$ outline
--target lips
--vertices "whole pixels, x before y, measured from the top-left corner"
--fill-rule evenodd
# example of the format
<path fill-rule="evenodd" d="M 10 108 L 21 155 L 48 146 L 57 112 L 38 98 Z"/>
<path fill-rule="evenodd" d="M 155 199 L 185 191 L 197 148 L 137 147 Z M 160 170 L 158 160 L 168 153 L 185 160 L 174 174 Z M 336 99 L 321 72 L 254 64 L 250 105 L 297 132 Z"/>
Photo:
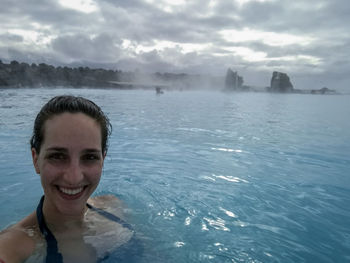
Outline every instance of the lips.
<path fill-rule="evenodd" d="M 52 192 L 54 201 L 57 207 L 61 213 L 69 215 L 73 215 L 79 213 L 81 213 L 83 208 L 85 208 L 86 202 L 88 198 L 89 192 L 89 185 L 70 186 L 62 185 L 55 185 L 55 190 Z"/>
<path fill-rule="evenodd" d="M 74 188 L 75 189 L 70 188 L 58 187 L 59 191 L 63 193 L 71 196 L 76 195 L 80 193 L 84 190 L 84 187 Z"/>

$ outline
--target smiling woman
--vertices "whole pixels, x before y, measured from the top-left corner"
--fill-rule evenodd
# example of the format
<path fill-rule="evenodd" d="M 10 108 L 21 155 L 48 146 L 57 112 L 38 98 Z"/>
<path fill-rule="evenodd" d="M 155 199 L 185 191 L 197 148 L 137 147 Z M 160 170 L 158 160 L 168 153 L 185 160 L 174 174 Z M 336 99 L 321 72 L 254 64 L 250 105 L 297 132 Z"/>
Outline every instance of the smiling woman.
<path fill-rule="evenodd" d="M 90 197 L 98 185 L 101 177 L 104 159 L 107 153 L 108 137 L 111 131 L 111 126 L 108 119 L 99 107 L 91 101 L 80 97 L 60 96 L 52 99 L 43 107 L 37 116 L 34 125 L 34 131 L 31 140 L 31 147 L 33 162 L 36 173 L 40 175 L 44 195 L 39 203 L 37 210 L 16 224 L 0 233 L 0 261 L 7 262 L 96 262 L 102 260 L 109 253 L 118 250 L 125 244 L 130 243 L 134 233 L 131 227 L 120 218 L 124 217 L 121 212 L 122 204 L 115 196 Z M 108 241 L 102 243 L 98 240 Z"/>

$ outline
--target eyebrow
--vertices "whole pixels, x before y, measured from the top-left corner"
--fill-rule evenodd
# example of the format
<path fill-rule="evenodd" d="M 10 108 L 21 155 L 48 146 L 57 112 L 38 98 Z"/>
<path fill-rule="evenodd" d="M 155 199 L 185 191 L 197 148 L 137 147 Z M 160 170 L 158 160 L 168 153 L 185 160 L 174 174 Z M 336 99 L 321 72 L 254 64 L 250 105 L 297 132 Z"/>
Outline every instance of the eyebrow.
<path fill-rule="evenodd" d="M 90 153 L 101 153 L 102 151 L 98 149 L 86 149 L 84 150 L 83 151 L 83 152 Z"/>
<path fill-rule="evenodd" d="M 69 151 L 65 148 L 61 147 L 49 147 L 51 148 L 47 148 L 46 151 L 52 151 L 63 152 L 67 152 Z"/>
<path fill-rule="evenodd" d="M 66 148 L 60 147 L 49 147 L 51 148 L 47 148 L 46 151 L 65 152 L 69 152 L 68 151 Z M 98 149 L 92 148 L 87 148 L 89 149 L 85 149 L 81 152 L 90 153 L 101 153 L 102 151 Z"/>

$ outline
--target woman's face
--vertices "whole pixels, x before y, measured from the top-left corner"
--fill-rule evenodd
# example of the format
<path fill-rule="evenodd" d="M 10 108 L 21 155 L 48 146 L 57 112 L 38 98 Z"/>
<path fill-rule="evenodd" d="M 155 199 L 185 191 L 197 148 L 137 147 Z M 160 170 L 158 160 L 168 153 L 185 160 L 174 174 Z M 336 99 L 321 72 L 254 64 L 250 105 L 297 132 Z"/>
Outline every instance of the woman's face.
<path fill-rule="evenodd" d="M 59 213 L 72 216 L 81 214 L 85 209 L 87 200 L 96 188 L 100 180 L 103 166 L 104 156 L 101 147 L 101 130 L 99 124 L 92 118 L 82 113 L 62 113 L 47 120 L 44 125 L 44 140 L 41 146 L 39 155 L 33 147 L 32 151 L 33 161 L 37 173 L 40 174 L 42 186 L 45 194 L 45 207 L 54 213 Z"/>

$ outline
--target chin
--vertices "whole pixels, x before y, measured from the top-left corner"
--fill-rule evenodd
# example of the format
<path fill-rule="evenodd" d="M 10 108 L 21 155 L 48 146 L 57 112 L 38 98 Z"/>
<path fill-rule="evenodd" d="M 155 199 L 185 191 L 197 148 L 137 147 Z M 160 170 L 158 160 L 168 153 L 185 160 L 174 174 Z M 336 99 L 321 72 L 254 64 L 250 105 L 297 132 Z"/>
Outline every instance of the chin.
<path fill-rule="evenodd" d="M 88 194 L 87 188 L 86 190 L 77 195 L 70 195 L 59 193 L 59 195 L 57 199 L 56 200 L 56 205 L 60 213 L 64 215 L 71 216 L 78 216 L 84 213 L 84 212 L 86 208 L 86 204 L 89 197 L 89 192 Z"/>

